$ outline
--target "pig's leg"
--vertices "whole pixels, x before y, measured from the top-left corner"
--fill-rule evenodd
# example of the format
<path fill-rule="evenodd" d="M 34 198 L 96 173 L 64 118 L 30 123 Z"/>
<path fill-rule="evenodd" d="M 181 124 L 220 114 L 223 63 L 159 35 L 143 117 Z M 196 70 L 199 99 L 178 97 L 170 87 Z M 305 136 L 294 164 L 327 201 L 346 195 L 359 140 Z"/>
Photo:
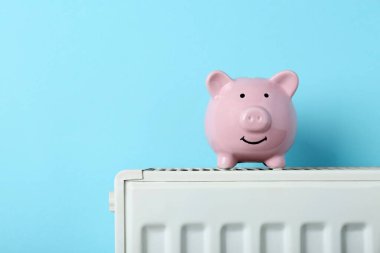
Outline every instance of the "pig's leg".
<path fill-rule="evenodd" d="M 234 155 L 228 154 L 218 154 L 217 157 L 217 163 L 219 168 L 224 169 L 228 169 L 232 168 L 236 165 L 237 161 L 233 156 Z"/>
<path fill-rule="evenodd" d="M 278 156 L 274 156 L 268 159 L 264 162 L 266 166 L 270 168 L 283 169 L 285 166 L 285 159 L 284 155 L 276 155 Z"/>

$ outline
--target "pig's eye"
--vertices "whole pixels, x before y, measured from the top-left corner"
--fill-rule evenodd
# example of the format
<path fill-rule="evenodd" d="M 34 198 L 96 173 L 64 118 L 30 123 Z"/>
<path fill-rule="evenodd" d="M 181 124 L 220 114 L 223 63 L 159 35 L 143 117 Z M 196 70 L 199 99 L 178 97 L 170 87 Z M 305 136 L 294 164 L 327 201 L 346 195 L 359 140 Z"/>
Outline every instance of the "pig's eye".
<path fill-rule="evenodd" d="M 270 96 L 268 95 L 270 94 L 266 93 L 265 92 L 264 97 L 268 98 Z"/>
<path fill-rule="evenodd" d="M 244 98 L 245 96 L 244 92 L 243 94 L 242 92 L 240 95 L 241 98 Z"/>

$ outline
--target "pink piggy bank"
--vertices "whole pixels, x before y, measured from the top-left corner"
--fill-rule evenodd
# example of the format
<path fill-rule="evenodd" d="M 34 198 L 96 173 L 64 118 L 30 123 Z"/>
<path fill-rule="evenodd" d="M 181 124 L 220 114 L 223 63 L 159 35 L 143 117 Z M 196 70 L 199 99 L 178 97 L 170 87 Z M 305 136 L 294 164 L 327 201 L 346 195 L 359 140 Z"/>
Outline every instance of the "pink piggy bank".
<path fill-rule="evenodd" d="M 291 99 L 298 86 L 298 77 L 294 72 L 288 71 L 281 72 L 268 79 L 258 78 L 244 78 L 232 79 L 226 74 L 220 71 L 213 71 L 207 78 L 206 82 L 208 90 L 212 98 L 208 106 L 205 123 L 206 135 L 209 143 L 217 155 L 217 164 L 219 168 L 227 169 L 233 167 L 239 162 L 262 162 L 270 168 L 285 168 L 285 154 L 293 143 L 296 131 L 296 115 Z"/>

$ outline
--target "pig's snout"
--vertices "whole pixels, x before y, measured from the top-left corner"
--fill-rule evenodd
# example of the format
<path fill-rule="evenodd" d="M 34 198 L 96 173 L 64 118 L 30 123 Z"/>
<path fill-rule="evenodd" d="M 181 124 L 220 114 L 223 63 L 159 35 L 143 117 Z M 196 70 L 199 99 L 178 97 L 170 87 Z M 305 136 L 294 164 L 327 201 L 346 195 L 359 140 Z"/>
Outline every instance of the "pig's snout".
<path fill-rule="evenodd" d="M 271 117 L 267 110 L 261 107 L 250 107 L 242 112 L 240 116 L 240 125 L 246 130 L 253 132 L 261 132 L 265 131 L 270 127 L 271 123 Z"/>

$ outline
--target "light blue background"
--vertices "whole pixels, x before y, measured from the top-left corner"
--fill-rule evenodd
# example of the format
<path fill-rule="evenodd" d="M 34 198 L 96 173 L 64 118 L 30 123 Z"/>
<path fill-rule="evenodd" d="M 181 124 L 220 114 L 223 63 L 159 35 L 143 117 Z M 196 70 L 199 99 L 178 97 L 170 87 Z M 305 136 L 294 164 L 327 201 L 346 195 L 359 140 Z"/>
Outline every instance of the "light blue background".
<path fill-rule="evenodd" d="M 233 77 L 252 76 L 268 77 L 283 69 L 292 69 L 300 75 L 300 85 L 294 100 L 299 119 L 299 130 L 295 144 L 287 156 L 289 166 L 380 166 L 380 4 L 379 0 L 353 1 L 192 1 L 85 1 L 2 1 L 0 8 L 0 251 L 5 253 L 22 252 L 63 252 L 114 252 L 113 215 L 108 212 L 108 192 L 113 190 L 113 176 L 123 168 L 215 166 L 215 158 L 204 137 L 203 120 L 208 99 L 204 79 L 211 70 L 222 69 Z"/>

